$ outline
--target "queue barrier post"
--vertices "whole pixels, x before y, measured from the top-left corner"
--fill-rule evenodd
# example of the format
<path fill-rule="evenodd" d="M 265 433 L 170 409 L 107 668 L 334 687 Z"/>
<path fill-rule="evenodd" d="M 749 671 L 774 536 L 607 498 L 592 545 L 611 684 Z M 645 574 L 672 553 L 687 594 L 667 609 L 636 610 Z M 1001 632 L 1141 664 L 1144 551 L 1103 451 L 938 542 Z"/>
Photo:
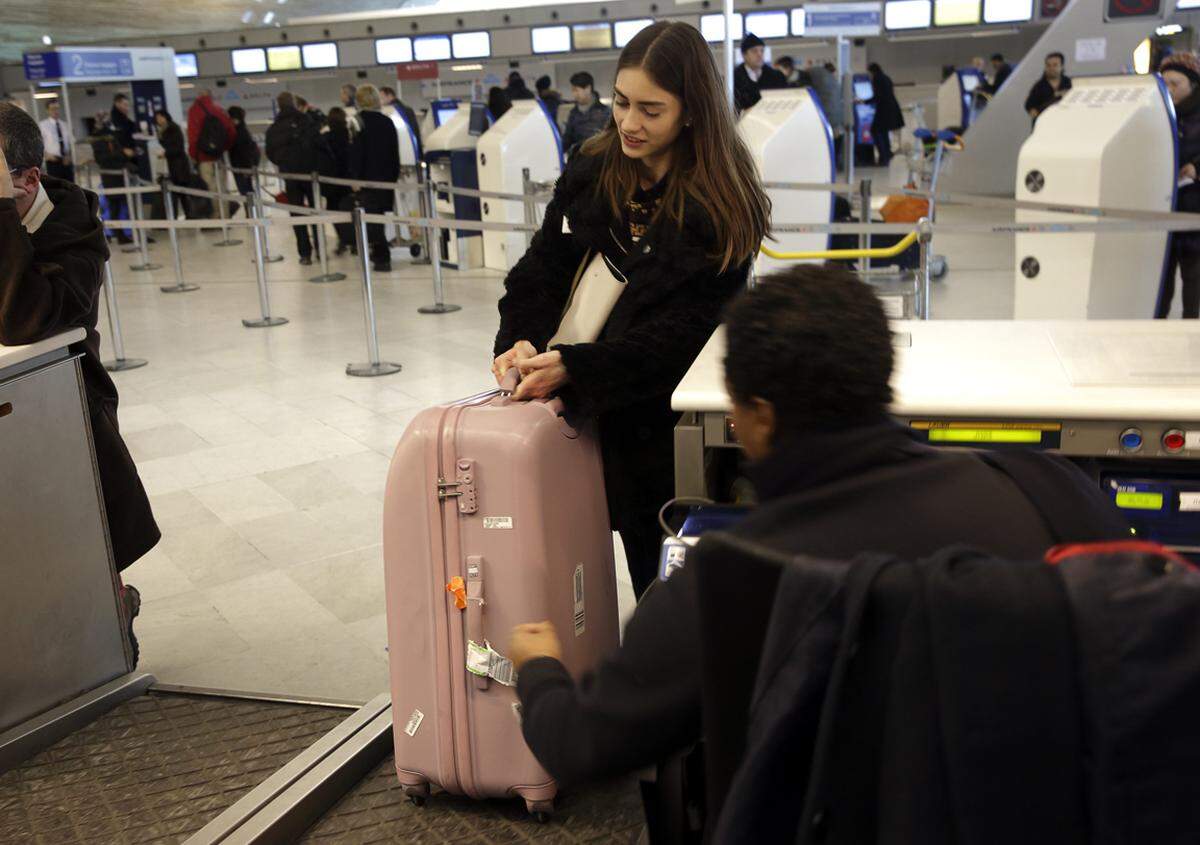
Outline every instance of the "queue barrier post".
<path fill-rule="evenodd" d="M 430 180 L 428 163 L 422 161 L 419 166 L 418 173 L 418 181 L 422 187 L 418 194 L 419 213 L 422 218 L 431 218 L 434 214 L 434 207 L 429 204 L 426 187 Z M 436 230 L 424 228 L 424 255 L 414 258 L 413 265 L 431 264 L 434 249 L 438 247 Z"/>
<path fill-rule="evenodd" d="M 137 247 L 140 254 L 141 264 L 130 265 L 130 269 L 134 271 L 151 271 L 161 269 L 161 265 L 151 263 L 148 254 L 148 241 L 149 233 L 147 229 L 138 228 L 135 232 L 137 240 Z M 126 196 L 131 218 L 139 223 L 145 219 L 144 206 L 141 192 Z"/>
<path fill-rule="evenodd" d="M 917 274 L 920 318 L 924 320 L 931 319 L 931 297 L 932 257 L 931 243 L 933 232 L 932 222 L 928 217 L 922 217 L 918 222 L 919 260 Z"/>
<path fill-rule="evenodd" d="M 352 217 L 363 285 L 363 298 L 368 357 L 368 363 L 351 363 L 346 366 L 346 374 L 350 376 L 363 377 L 373 377 L 394 374 L 400 372 L 402 368 L 401 364 L 382 361 L 379 349 L 367 231 L 367 224 L 362 207 L 356 204 L 354 208 Z"/>
<path fill-rule="evenodd" d="M 422 314 L 442 314 L 455 312 L 461 310 L 461 306 L 454 304 L 447 304 L 444 300 L 444 287 L 442 271 L 439 230 L 429 226 L 429 239 L 433 244 L 433 248 L 430 252 L 430 260 L 432 271 L 434 299 L 434 305 L 418 307 L 418 312 Z M 436 199 L 432 180 L 426 179 L 425 190 L 426 201 L 430 209 L 436 209 Z M 436 219 L 436 214 L 431 214 L 431 218 Z"/>
<path fill-rule="evenodd" d="M 537 220 L 536 204 L 532 197 L 536 191 L 531 179 L 530 168 L 522 168 L 522 175 L 523 193 L 526 197 L 524 201 L 524 223 L 529 224 L 536 224 Z M 526 249 L 528 250 L 532 244 L 533 230 L 525 230 Z"/>
<path fill-rule="evenodd" d="M 178 233 L 176 227 L 172 225 L 176 218 L 175 214 L 174 199 L 170 190 L 170 184 L 165 179 L 161 182 L 164 205 L 164 215 L 168 224 L 168 231 L 173 254 L 173 261 L 176 284 L 172 286 L 161 286 L 160 291 L 164 293 L 180 293 L 196 291 L 200 288 L 196 285 L 185 283 L 183 275 L 181 254 L 178 239 Z"/>
<path fill-rule="evenodd" d="M 239 239 L 231 239 L 227 220 L 228 214 L 225 204 L 225 190 L 226 172 L 223 158 L 219 158 L 214 162 L 217 184 L 215 190 L 219 216 L 223 235 L 222 240 L 215 243 L 214 246 L 221 247 L 230 247 L 240 245 L 244 242 Z"/>
<path fill-rule="evenodd" d="M 253 212 L 258 219 L 265 219 L 266 215 L 264 206 L 262 202 L 262 194 L 261 171 L 257 168 L 251 168 Z M 262 238 L 262 253 L 264 263 L 274 263 L 284 261 L 284 256 L 277 254 L 273 255 L 270 250 L 268 227 L 263 227 L 261 234 Z"/>
<path fill-rule="evenodd" d="M 864 177 L 859 184 L 860 202 L 860 221 L 867 225 L 871 222 L 872 186 L 872 181 Z M 870 248 L 870 234 L 865 232 L 859 235 L 859 248 L 865 250 Z M 862 256 L 859 260 L 859 272 L 866 274 L 870 268 L 870 259 Z"/>
<path fill-rule="evenodd" d="M 340 272 L 331 273 L 329 269 L 325 227 L 324 223 L 319 223 L 315 225 L 316 235 L 316 246 L 321 264 L 321 273 L 309 279 L 310 282 L 323 283 L 340 281 L 345 279 L 346 275 Z M 322 212 L 322 194 L 319 173 L 313 172 L 311 176 L 312 186 L 313 207 L 316 212 Z"/>
<path fill-rule="evenodd" d="M 144 367 L 149 362 L 145 359 L 135 358 L 126 358 L 125 353 L 121 324 L 115 289 L 115 284 L 110 262 L 105 262 L 105 271 L 104 288 L 110 331 L 110 336 L 114 351 L 115 359 L 102 362 L 105 369 L 111 372 L 116 372 Z"/>
<path fill-rule="evenodd" d="M 134 241 L 121 247 L 122 253 L 130 253 L 139 252 L 142 234 L 139 229 L 133 229 L 132 234 Z M 131 193 L 124 193 L 123 198 L 127 215 L 131 218 L 133 217 Z M 130 180 L 130 175 L 128 169 L 122 169 L 121 173 L 124 187 L 127 191 L 131 187 Z M 110 199 L 110 212 L 111 210 L 111 197 Z"/>
<path fill-rule="evenodd" d="M 271 315 L 268 289 L 265 269 L 262 231 L 257 213 L 257 206 L 249 202 L 247 197 L 247 210 L 253 209 L 254 224 L 252 227 L 254 258 L 256 270 L 256 278 L 261 310 L 261 319 L 242 319 L 243 327 L 252 328 L 262 328 L 283 325 L 289 322 L 286 318 Z"/>

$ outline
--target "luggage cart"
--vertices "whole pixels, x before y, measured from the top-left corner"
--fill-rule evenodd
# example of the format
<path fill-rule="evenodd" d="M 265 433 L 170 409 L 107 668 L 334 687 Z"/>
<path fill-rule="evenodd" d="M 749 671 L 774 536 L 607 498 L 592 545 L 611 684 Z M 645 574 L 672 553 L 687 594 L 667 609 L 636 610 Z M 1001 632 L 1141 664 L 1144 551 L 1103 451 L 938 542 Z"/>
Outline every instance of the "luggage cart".
<path fill-rule="evenodd" d="M 914 153 L 909 156 L 909 173 L 907 183 L 912 189 L 928 192 L 929 199 L 928 218 L 931 224 L 936 222 L 936 194 L 938 181 L 945 161 L 945 153 L 963 151 L 964 145 L 961 136 L 949 130 L 936 131 L 923 127 L 914 130 L 913 135 L 919 144 L 914 145 Z M 933 254 L 930 259 L 929 274 L 934 279 L 942 279 L 948 270 L 948 263 L 944 255 Z"/>

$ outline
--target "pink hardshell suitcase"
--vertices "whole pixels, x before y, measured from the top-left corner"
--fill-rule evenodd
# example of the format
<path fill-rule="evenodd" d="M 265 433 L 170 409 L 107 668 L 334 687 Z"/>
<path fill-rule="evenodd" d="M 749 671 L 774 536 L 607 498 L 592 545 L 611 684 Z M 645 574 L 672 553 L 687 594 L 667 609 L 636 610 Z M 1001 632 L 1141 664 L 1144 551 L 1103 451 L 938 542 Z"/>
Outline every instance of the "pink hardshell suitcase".
<path fill-rule="evenodd" d="M 558 788 L 524 743 L 510 665 L 502 656 L 514 625 L 549 619 L 560 634 L 565 665 L 575 677 L 617 648 L 619 637 L 613 551 L 599 450 L 594 438 L 565 421 L 559 400 L 514 402 L 504 390 L 423 411 L 409 425 L 392 458 L 385 497 L 384 544 L 388 634 L 396 769 L 406 794 L 419 805 L 429 796 L 430 785 L 474 798 L 520 797 L 541 821 L 548 817 Z"/>

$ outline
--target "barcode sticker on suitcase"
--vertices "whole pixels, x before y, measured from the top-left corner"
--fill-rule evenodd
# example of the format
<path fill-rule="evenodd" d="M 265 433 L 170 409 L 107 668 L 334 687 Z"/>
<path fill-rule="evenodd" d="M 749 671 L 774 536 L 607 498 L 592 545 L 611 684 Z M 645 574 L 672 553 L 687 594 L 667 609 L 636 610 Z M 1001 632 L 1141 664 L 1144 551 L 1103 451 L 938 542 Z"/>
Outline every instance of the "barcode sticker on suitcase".
<path fill-rule="evenodd" d="M 576 638 L 580 636 L 586 631 L 585 597 L 584 592 L 584 571 L 582 563 L 576 567 L 574 574 L 574 630 Z"/>
<path fill-rule="evenodd" d="M 407 721 L 403 732 L 410 737 L 414 737 L 424 719 L 424 715 L 419 709 L 415 709 Z"/>

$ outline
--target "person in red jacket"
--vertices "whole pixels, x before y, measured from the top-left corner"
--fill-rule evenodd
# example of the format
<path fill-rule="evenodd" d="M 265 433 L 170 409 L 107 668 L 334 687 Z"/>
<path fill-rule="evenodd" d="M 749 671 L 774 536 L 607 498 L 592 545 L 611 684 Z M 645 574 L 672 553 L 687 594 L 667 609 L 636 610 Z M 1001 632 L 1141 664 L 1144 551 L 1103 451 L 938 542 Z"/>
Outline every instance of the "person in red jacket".
<path fill-rule="evenodd" d="M 206 184 L 209 190 L 216 190 L 217 182 L 215 162 L 223 157 L 225 153 L 233 147 L 236 137 L 236 127 L 227 112 L 213 100 L 211 89 L 202 89 L 188 112 L 188 155 L 197 163 L 200 177 Z M 202 142 L 209 139 L 202 138 L 205 123 L 210 117 L 214 118 L 224 130 L 224 141 L 218 153 L 213 153 L 210 146 Z"/>

